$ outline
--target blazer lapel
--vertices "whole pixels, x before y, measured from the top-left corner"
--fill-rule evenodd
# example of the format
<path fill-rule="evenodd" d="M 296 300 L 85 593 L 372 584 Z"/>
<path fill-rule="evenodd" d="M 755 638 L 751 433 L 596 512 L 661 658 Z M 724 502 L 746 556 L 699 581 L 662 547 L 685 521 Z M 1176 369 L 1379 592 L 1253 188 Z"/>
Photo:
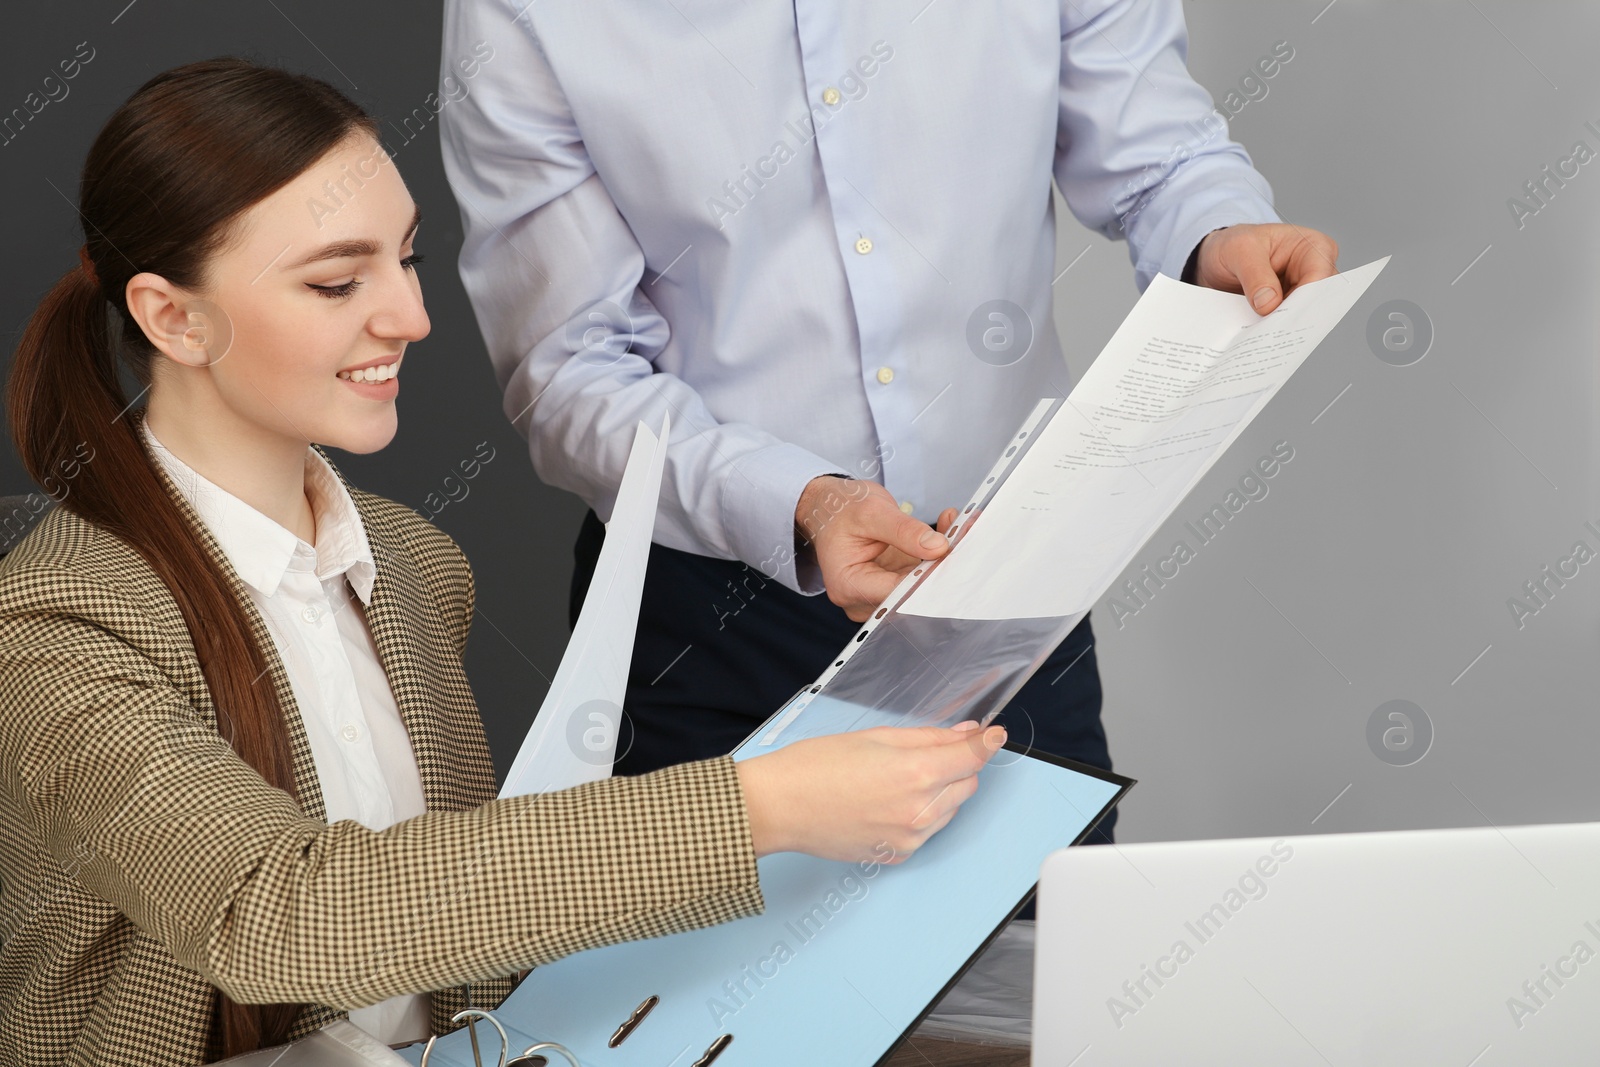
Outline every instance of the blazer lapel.
<path fill-rule="evenodd" d="M 439 754 L 446 740 L 439 735 L 440 718 L 428 704 L 427 659 L 417 647 L 415 634 L 424 617 L 437 612 L 413 558 L 402 547 L 394 530 L 380 517 L 374 515 L 357 503 L 374 557 L 376 572 L 369 602 L 366 606 L 366 619 L 413 750 L 427 807 L 433 810 L 443 798 L 444 784 Z"/>
<path fill-rule="evenodd" d="M 365 607 L 366 620 L 411 745 L 428 810 L 452 810 L 461 806 L 456 796 L 460 783 L 448 781 L 445 753 L 452 740 L 442 732 L 438 688 L 431 683 L 432 657 L 419 642 L 419 633 L 444 633 L 444 623 L 412 551 L 393 522 L 375 511 L 364 494 L 356 491 L 320 445 L 312 445 L 334 471 L 354 501 L 374 557 L 375 575 L 369 603 Z M 361 603 L 352 589 L 350 596 L 358 607 Z"/>

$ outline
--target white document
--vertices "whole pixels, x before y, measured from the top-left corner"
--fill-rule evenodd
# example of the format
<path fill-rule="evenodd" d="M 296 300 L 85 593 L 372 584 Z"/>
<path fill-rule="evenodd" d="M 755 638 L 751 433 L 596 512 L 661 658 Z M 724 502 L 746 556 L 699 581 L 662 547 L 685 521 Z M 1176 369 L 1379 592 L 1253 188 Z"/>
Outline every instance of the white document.
<path fill-rule="evenodd" d="M 668 415 L 658 436 L 640 421 L 591 584 L 570 641 L 547 694 L 507 776 L 501 797 L 547 792 L 607 778 L 611 775 L 670 430 Z"/>
<path fill-rule="evenodd" d="M 1296 288 L 1272 314 L 1259 317 L 1243 296 L 1192 286 L 1158 274 L 1133 310 L 982 511 L 973 515 L 954 549 L 898 607 L 900 613 L 954 619 L 1054 618 L 1088 610 L 1238 435 L 1362 295 L 1387 262 L 1388 258 Z"/>

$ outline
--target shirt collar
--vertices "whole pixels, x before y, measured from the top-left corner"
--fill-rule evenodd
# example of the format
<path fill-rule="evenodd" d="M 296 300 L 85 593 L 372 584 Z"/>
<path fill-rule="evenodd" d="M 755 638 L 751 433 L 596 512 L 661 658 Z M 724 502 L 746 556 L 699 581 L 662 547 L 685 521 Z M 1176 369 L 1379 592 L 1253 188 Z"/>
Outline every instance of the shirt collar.
<path fill-rule="evenodd" d="M 315 547 L 306 543 L 302 538 L 204 477 L 164 446 L 152 433 L 145 418 L 136 421 L 156 458 L 211 532 L 241 579 L 267 597 L 273 596 L 289 569 L 312 571 L 320 581 L 344 575 L 364 605 L 369 603 L 376 570 L 373 554 L 358 511 L 347 489 L 328 461 L 315 448 L 306 447 L 305 484 L 315 519 Z"/>

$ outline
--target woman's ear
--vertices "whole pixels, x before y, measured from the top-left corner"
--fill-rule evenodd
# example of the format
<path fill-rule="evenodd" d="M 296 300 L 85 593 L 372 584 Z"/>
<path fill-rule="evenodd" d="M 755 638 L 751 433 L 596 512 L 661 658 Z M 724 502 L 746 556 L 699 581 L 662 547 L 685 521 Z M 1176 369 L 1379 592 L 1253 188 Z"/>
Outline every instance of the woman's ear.
<path fill-rule="evenodd" d="M 232 340 L 231 322 L 221 308 L 174 285 L 159 275 L 143 271 L 130 279 L 126 291 L 126 303 L 130 315 L 156 350 L 175 362 L 190 367 L 206 367 L 214 364 L 226 354 Z"/>

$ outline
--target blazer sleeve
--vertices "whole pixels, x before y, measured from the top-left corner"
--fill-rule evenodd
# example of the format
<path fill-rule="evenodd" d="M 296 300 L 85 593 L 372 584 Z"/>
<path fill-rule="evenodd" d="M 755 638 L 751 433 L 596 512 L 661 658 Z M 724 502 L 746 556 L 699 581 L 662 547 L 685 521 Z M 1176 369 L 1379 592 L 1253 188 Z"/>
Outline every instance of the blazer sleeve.
<path fill-rule="evenodd" d="M 65 569 L 34 567 L 0 575 L 0 784 L 27 824 L 16 829 L 74 868 L 81 887 L 110 903 L 187 965 L 240 1002 L 314 1002 L 348 1010 L 400 995 L 499 977 L 591 947 L 685 930 L 759 913 L 763 907 L 748 819 L 734 764 L 728 757 L 677 766 L 636 778 L 615 778 L 552 794 L 496 800 L 469 811 L 431 812 L 376 833 L 348 820 L 329 825 L 303 816 L 289 795 L 271 787 L 233 751 L 160 668 L 151 615 L 121 590 Z"/>

